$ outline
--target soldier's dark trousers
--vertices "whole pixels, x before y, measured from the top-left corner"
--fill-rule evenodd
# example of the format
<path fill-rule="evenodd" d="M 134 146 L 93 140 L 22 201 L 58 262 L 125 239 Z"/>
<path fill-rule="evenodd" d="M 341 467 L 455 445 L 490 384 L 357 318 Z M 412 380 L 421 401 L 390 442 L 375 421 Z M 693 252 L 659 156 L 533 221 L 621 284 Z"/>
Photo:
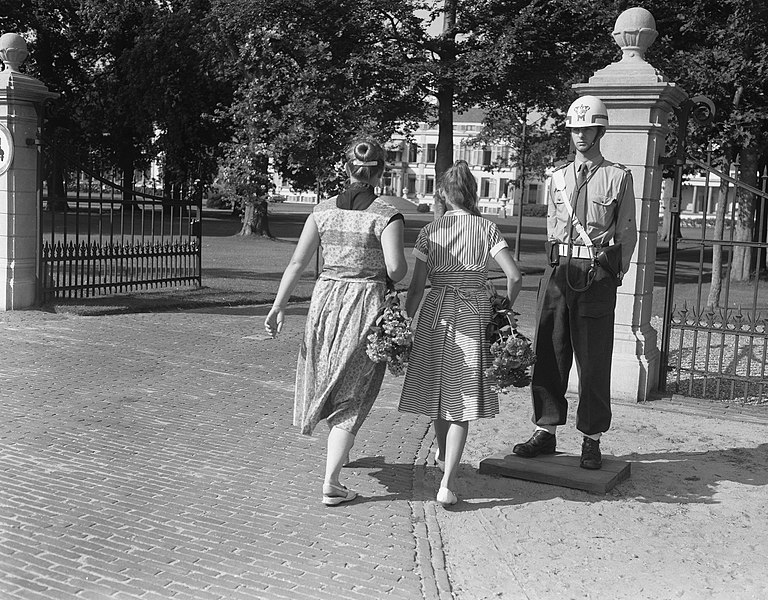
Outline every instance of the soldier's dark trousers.
<path fill-rule="evenodd" d="M 566 423 L 568 404 L 566 398 L 569 374 L 575 357 L 579 379 L 579 400 L 577 410 L 577 429 L 587 435 L 605 432 L 609 429 L 611 420 L 610 386 L 617 284 L 609 277 L 596 281 L 584 292 L 575 292 L 569 286 L 565 277 L 569 273 L 572 286 L 577 289 L 583 287 L 590 264 L 590 260 L 561 258 L 559 265 L 547 268 L 540 286 L 537 302 L 537 328 L 534 343 L 537 358 L 532 377 L 532 391 L 534 411 L 533 421 L 538 425 L 561 425 Z"/>

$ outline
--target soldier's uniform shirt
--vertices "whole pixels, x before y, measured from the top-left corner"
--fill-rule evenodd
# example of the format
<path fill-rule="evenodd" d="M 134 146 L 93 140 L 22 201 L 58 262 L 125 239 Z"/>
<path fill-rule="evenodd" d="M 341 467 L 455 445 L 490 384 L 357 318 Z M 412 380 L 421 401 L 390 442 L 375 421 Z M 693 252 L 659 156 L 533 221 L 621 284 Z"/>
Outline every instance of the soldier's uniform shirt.
<path fill-rule="evenodd" d="M 622 244 L 622 267 L 626 271 L 631 259 L 637 239 L 637 232 L 635 212 L 635 202 L 631 172 L 625 167 L 599 157 L 593 161 L 586 161 L 589 173 L 586 183 L 575 198 L 571 196 L 575 187 L 576 173 L 581 163 L 572 162 L 559 169 L 564 176 L 567 196 L 575 212 L 595 246 L 607 245 L 611 240 Z M 553 176 L 549 190 L 547 225 L 549 239 L 564 243 L 583 244 L 576 231 L 572 229 L 571 219 L 556 182 Z M 587 207 L 585 219 L 583 208 Z"/>
<path fill-rule="evenodd" d="M 596 277 L 588 288 L 582 290 L 593 261 L 575 257 L 560 257 L 559 265 L 547 267 L 539 289 L 536 332 L 534 346 L 537 357 L 531 389 L 534 409 L 533 421 L 538 425 L 561 425 L 566 423 L 568 408 L 566 397 L 570 369 L 575 358 L 579 374 L 579 398 L 576 428 L 586 435 L 607 432 L 611 421 L 610 388 L 615 305 L 618 281 L 611 277 Z M 580 164 L 570 163 L 559 170 L 564 177 L 565 193 L 573 209 L 595 246 L 603 246 L 613 242 L 622 244 L 622 270 L 627 269 L 637 241 L 634 192 L 631 174 L 627 168 L 605 160 L 600 155 L 596 160 L 587 162 L 588 172 L 585 183 L 576 191 L 576 174 Z M 552 177 L 549 188 L 547 227 L 549 239 L 565 244 L 583 245 L 583 241 L 574 227 L 557 182 L 560 177 Z"/>

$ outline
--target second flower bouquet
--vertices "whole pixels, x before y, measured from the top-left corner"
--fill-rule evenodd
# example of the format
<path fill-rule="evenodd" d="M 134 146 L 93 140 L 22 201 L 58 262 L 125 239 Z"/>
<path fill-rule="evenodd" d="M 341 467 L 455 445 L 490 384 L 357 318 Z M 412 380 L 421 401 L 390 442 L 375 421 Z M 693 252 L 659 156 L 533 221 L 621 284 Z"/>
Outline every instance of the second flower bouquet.
<path fill-rule="evenodd" d="M 413 339 L 413 333 L 411 327 L 412 319 L 408 317 L 401 306 L 397 292 L 391 291 L 385 297 L 384 309 L 371 328 L 367 338 L 367 345 L 366 350 L 370 359 L 375 362 L 386 362 L 389 370 L 394 375 L 402 375 L 407 366 Z"/>
<path fill-rule="evenodd" d="M 492 313 L 491 322 L 487 325 L 486 333 L 493 359 L 492 366 L 486 369 L 485 375 L 493 381 L 497 391 L 504 393 L 508 387 L 524 387 L 530 384 L 531 378 L 529 368 L 535 364 L 536 357 L 531 347 L 531 341 L 517 329 L 516 313 L 511 308 L 507 298 L 494 293 L 491 297 Z"/>

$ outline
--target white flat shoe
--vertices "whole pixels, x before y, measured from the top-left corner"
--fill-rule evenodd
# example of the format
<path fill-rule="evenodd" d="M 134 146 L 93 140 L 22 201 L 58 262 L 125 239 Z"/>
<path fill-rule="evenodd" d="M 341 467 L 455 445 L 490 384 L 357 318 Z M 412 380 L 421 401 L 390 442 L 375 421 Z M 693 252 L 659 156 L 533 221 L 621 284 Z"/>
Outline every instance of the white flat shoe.
<path fill-rule="evenodd" d="M 443 506 L 447 506 L 451 505 L 456 504 L 458 500 L 456 495 L 449 489 L 445 487 L 441 487 L 437 494 L 436 501 Z"/>
<path fill-rule="evenodd" d="M 332 506 L 353 500 L 357 497 L 357 493 L 343 486 L 337 486 L 329 484 L 324 484 L 323 489 L 323 497 L 322 501 L 324 505 Z"/>

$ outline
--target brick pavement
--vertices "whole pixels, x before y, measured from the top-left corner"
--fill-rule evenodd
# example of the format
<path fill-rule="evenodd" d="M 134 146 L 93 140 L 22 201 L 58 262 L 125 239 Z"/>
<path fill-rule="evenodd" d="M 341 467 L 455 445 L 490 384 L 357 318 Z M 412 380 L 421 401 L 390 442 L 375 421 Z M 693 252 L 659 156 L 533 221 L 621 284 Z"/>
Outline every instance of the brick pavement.
<path fill-rule="evenodd" d="M 325 432 L 303 437 L 291 425 L 294 364 L 306 306 L 292 307 L 293 319 L 279 340 L 266 340 L 262 334 L 263 307 L 84 317 L 32 311 L 0 315 L 0 386 L 0 599 L 292 599 L 450 598 L 449 585 L 442 558 L 432 499 L 434 478 L 423 466 L 430 441 L 427 419 L 397 413 L 398 380 L 387 377 L 381 396 L 359 437 L 345 479 L 362 497 L 350 504 L 329 508 L 320 504 Z"/>

